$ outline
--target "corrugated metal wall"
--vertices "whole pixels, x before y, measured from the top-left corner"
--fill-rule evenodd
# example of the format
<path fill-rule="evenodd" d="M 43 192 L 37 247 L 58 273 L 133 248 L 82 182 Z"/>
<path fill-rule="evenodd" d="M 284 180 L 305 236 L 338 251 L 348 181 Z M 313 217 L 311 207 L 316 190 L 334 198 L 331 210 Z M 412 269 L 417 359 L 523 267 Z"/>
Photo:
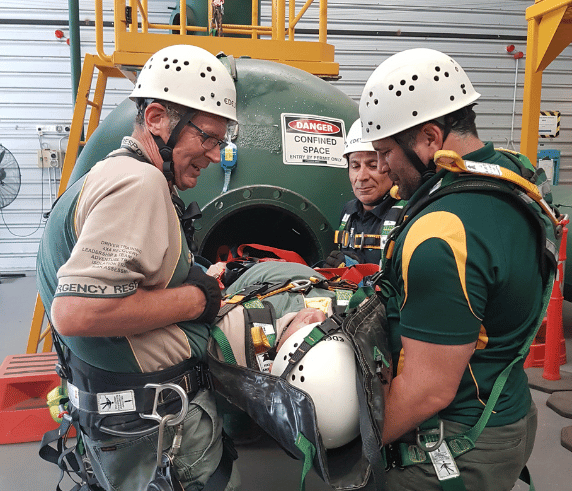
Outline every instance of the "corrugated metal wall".
<path fill-rule="evenodd" d="M 340 65 L 341 80 L 332 83 L 358 102 L 364 84 L 375 67 L 388 56 L 400 50 L 422 46 L 440 50 L 453 56 L 464 68 L 482 96 L 476 109 L 481 138 L 509 148 L 519 149 L 524 75 L 524 59 L 517 61 L 506 50 L 507 45 L 515 44 L 515 51 L 526 51 L 526 31 L 525 10 L 533 1 L 510 0 L 477 2 L 466 0 L 447 1 L 427 0 L 362 1 L 357 3 L 346 0 L 328 0 L 328 42 L 336 46 L 336 60 Z M 54 150 L 67 145 L 66 133 L 48 132 L 40 139 L 37 129 L 69 125 L 73 117 L 69 49 L 64 39 L 57 39 L 54 33 L 59 28 L 69 37 L 67 2 L 51 0 L 30 0 L 26 3 L 10 0 L 3 0 L 0 9 L 0 143 L 13 153 L 21 169 L 22 185 L 16 201 L 0 211 L 0 272 L 34 270 L 38 242 L 44 226 L 43 213 L 49 209 L 56 193 L 59 170 L 38 168 L 37 152 L 42 143 Z M 544 147 L 562 151 L 560 183 L 572 183 L 572 48 L 568 47 L 544 73 L 541 110 L 561 111 L 561 132 L 557 138 L 540 141 Z M 82 54 L 95 53 L 94 0 L 80 0 L 80 33 Z M 127 80 L 110 79 L 105 101 L 104 116 L 127 97 L 132 86 Z M 298 25 L 296 39 L 317 39 L 317 1 Z M 161 2 L 150 0 L 157 19 L 167 22 L 176 0 Z M 270 25 L 270 1 L 263 0 L 261 10 L 261 24 Z M 111 26 L 113 1 L 103 0 L 104 21 Z M 113 40 L 112 27 L 106 27 L 104 40 Z M 111 45 L 106 42 L 106 52 L 111 52 Z"/>

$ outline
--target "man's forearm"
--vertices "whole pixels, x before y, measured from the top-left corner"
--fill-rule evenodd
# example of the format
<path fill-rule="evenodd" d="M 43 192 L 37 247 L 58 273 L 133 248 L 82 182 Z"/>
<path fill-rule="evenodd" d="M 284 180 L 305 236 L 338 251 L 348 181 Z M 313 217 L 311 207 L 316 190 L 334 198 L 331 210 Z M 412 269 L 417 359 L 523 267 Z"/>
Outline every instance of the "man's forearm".
<path fill-rule="evenodd" d="M 399 375 L 392 382 L 386 406 L 386 410 L 384 419 L 383 438 L 384 444 L 390 443 L 403 435 L 416 428 L 422 423 L 447 406 L 451 401 L 438 397 L 437 390 L 435 394 L 430 394 L 423 390 L 416 390 Z"/>
<path fill-rule="evenodd" d="M 176 322 L 195 319 L 203 312 L 206 304 L 204 295 L 199 288 L 189 285 L 185 285 L 177 288 L 151 290 L 140 288 L 133 294 L 125 297 L 113 298 L 97 298 L 73 296 L 61 296 L 54 299 L 51 312 L 52 322 L 60 334 L 68 336 L 123 336 L 141 333 L 170 325 Z"/>
<path fill-rule="evenodd" d="M 462 377 L 475 347 L 475 343 L 470 343 L 463 345 L 441 345 L 423 342 L 403 337 L 402 342 L 404 354 L 402 372 L 392 381 L 387 402 L 383 432 L 383 443 L 389 443 L 397 439 L 449 405 L 454 399 Z"/>

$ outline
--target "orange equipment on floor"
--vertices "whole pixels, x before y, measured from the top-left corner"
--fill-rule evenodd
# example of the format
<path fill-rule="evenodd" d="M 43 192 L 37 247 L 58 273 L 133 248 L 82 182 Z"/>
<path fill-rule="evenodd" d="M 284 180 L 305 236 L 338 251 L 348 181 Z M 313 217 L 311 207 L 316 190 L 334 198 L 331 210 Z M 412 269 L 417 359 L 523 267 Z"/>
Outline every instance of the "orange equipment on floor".
<path fill-rule="evenodd" d="M 21 354 L 6 357 L 0 368 L 0 444 L 17 443 L 39 441 L 45 432 L 54 429 L 60 426 L 52 419 L 46 400 L 47 394 L 60 383 L 60 379 L 55 370 L 57 355 L 54 351 L 45 353 Z"/>
<path fill-rule="evenodd" d="M 560 245 L 558 267 L 546 316 L 542 325 L 530 349 L 530 353 L 525 361 L 524 368 L 535 367 L 545 367 L 542 376 L 545 380 L 560 380 L 560 365 L 566 364 L 566 348 L 563 330 L 562 312 L 564 276 L 566 257 L 566 249 L 569 219 L 565 218 L 562 222 L 563 228 L 563 233 Z"/>

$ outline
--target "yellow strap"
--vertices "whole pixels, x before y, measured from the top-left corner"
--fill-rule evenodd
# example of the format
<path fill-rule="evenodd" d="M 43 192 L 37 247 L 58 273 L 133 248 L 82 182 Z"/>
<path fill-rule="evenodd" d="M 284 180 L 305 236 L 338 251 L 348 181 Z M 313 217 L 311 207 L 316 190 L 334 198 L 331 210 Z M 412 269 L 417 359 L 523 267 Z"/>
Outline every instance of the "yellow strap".
<path fill-rule="evenodd" d="M 243 295 L 237 294 L 232 297 L 226 300 L 225 299 L 225 303 L 236 304 L 234 303 L 239 303 L 246 297 Z"/>
<path fill-rule="evenodd" d="M 291 283 L 287 285 L 286 286 L 263 295 L 256 295 L 256 297 L 260 300 L 262 300 L 266 298 L 282 292 L 287 291 L 291 289 L 296 285 L 292 283 Z"/>
<path fill-rule="evenodd" d="M 525 194 L 538 203 L 554 224 L 558 226 L 559 222 L 552 210 L 543 198 L 539 191 L 538 187 L 512 171 L 495 164 L 468 161 L 464 161 L 456 152 L 448 150 L 440 150 L 435 153 L 434 159 L 436 166 L 456 173 L 466 172 L 501 179 L 513 183 L 523 190 Z"/>
<path fill-rule="evenodd" d="M 266 335 L 263 330 L 262 326 L 255 326 L 251 328 L 251 334 L 254 347 L 256 353 L 262 352 L 267 350 L 271 348 L 271 346 Z"/>

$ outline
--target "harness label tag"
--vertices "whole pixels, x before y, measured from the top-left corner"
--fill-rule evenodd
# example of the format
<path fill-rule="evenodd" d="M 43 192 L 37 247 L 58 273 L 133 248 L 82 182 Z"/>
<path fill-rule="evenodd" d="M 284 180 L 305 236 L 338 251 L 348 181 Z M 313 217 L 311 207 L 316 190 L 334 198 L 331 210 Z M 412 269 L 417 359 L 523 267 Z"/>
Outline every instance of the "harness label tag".
<path fill-rule="evenodd" d="M 270 358 L 268 352 L 264 352 L 256 355 L 256 358 L 260 371 L 264 373 L 270 373 L 270 368 L 274 360 Z"/>
<path fill-rule="evenodd" d="M 72 384 L 68 382 L 67 385 L 68 396 L 69 400 L 74 407 L 79 408 L 79 389 Z"/>
<path fill-rule="evenodd" d="M 439 480 L 446 480 L 455 478 L 460 476 L 460 473 L 446 442 L 443 442 L 438 449 L 428 452 Z"/>
<path fill-rule="evenodd" d="M 501 176 L 502 172 L 499 166 L 494 164 L 477 162 L 469 161 L 465 161 L 465 166 L 468 171 L 476 173 L 488 175 Z"/>
<path fill-rule="evenodd" d="M 267 337 L 275 334 L 274 326 L 271 324 L 254 322 L 253 325 L 255 327 L 261 327 L 264 333 Z"/>
<path fill-rule="evenodd" d="M 336 302 L 338 306 L 342 306 L 347 307 L 353 294 L 353 291 L 349 290 L 345 290 L 337 289 L 335 291 L 336 298 Z"/>
<path fill-rule="evenodd" d="M 110 414 L 135 411 L 135 399 L 133 390 L 126 391 L 109 393 L 97 393 L 98 409 L 98 413 L 103 414 Z"/>

